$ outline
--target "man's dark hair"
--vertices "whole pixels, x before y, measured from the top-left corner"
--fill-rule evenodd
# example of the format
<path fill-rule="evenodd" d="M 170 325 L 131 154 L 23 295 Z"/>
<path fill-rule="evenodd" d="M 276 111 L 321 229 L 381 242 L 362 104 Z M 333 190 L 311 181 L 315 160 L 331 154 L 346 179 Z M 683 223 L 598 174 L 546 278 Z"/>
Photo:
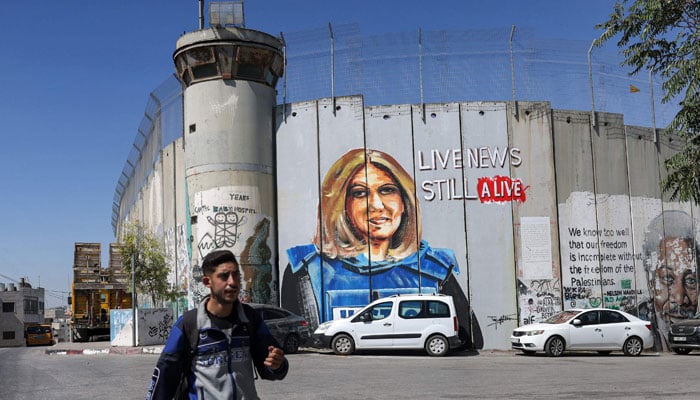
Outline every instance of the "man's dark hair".
<path fill-rule="evenodd" d="M 218 265 L 228 262 L 233 262 L 237 266 L 239 266 L 234 254 L 228 250 L 217 250 L 211 252 L 204 257 L 203 261 L 201 266 L 203 274 L 207 276 L 211 275 L 216 269 Z"/>

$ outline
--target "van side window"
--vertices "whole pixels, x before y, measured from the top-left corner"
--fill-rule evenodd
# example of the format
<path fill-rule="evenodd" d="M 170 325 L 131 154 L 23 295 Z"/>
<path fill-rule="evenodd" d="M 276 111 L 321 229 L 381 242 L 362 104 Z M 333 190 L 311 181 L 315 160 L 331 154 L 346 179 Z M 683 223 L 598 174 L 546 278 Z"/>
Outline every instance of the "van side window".
<path fill-rule="evenodd" d="M 399 307 L 399 317 L 409 319 L 419 317 L 420 312 L 421 314 L 422 301 L 401 301 Z"/>
<path fill-rule="evenodd" d="M 450 312 L 449 307 L 446 303 L 439 301 L 427 301 L 427 313 L 429 317 L 448 318 L 450 317 Z"/>
<path fill-rule="evenodd" d="M 372 320 L 379 320 L 387 318 L 391 313 L 393 302 L 385 302 L 377 304 L 368 311 L 372 316 Z"/>
<path fill-rule="evenodd" d="M 356 323 L 361 323 L 385 319 L 391 315 L 392 310 L 393 306 L 393 302 L 389 301 L 376 304 L 374 306 L 367 308 L 361 313 L 357 314 L 352 318 L 351 322 Z"/>

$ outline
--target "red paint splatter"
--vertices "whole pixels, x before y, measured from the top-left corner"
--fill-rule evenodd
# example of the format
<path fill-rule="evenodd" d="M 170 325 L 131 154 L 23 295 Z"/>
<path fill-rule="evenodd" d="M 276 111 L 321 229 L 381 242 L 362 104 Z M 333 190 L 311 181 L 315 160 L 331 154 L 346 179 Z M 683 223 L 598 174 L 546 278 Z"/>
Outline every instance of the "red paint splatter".
<path fill-rule="evenodd" d="M 481 203 L 494 202 L 508 202 L 513 201 L 526 202 L 526 190 L 530 187 L 524 185 L 520 179 L 512 179 L 507 176 L 494 176 L 493 178 L 487 177 L 478 178 L 477 188 L 478 196 Z"/>

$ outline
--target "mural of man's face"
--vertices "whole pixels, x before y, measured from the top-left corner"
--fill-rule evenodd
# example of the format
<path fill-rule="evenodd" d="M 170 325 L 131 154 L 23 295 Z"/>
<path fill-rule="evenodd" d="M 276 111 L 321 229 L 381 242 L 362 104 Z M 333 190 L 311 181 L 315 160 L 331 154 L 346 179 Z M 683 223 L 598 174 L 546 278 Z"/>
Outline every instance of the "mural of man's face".
<path fill-rule="evenodd" d="M 698 300 L 697 283 L 693 266 L 693 249 L 691 241 L 674 237 L 667 237 L 660 241 L 659 247 L 660 251 L 654 277 L 654 301 L 656 310 L 668 324 L 680 319 L 686 319 L 695 314 Z"/>
<path fill-rule="evenodd" d="M 401 216 L 404 211 L 404 205 L 399 186 L 390 174 L 372 164 L 368 164 L 366 176 L 365 169 L 358 170 L 350 181 L 346 198 L 346 211 L 355 230 L 367 241 L 368 237 L 375 244 L 382 242 L 388 245 L 392 237 L 398 229 L 401 223 Z"/>

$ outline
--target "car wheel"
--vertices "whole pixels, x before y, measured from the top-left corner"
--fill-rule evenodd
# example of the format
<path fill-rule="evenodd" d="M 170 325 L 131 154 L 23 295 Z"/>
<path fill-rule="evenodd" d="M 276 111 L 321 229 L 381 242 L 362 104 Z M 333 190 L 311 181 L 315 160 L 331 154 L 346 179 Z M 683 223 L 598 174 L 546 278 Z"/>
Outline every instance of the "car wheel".
<path fill-rule="evenodd" d="M 624 354 L 631 356 L 638 356 L 642 353 L 643 349 L 643 343 L 641 339 L 635 336 L 630 337 L 624 342 L 623 349 Z"/>
<path fill-rule="evenodd" d="M 449 344 L 446 338 L 440 334 L 436 334 L 430 337 L 429 337 L 424 346 L 426 352 L 431 356 L 438 356 L 436 357 L 444 356 L 448 353 L 449 349 Z"/>
<path fill-rule="evenodd" d="M 561 356 L 564 351 L 565 347 L 564 341 L 561 337 L 557 336 L 553 336 L 546 341 L 545 348 L 546 354 L 549 356 L 556 357 Z"/>
<path fill-rule="evenodd" d="M 692 350 L 693 349 L 680 347 L 681 348 L 672 348 L 673 352 L 680 355 L 685 355 L 689 354 Z"/>
<path fill-rule="evenodd" d="M 331 346 L 335 354 L 340 355 L 349 355 L 353 353 L 355 346 L 353 340 L 349 335 L 345 334 L 338 334 L 333 340 Z"/>
<path fill-rule="evenodd" d="M 283 349 L 286 354 L 293 354 L 297 352 L 299 347 L 300 343 L 298 336 L 295 334 L 290 334 L 284 339 Z"/>

